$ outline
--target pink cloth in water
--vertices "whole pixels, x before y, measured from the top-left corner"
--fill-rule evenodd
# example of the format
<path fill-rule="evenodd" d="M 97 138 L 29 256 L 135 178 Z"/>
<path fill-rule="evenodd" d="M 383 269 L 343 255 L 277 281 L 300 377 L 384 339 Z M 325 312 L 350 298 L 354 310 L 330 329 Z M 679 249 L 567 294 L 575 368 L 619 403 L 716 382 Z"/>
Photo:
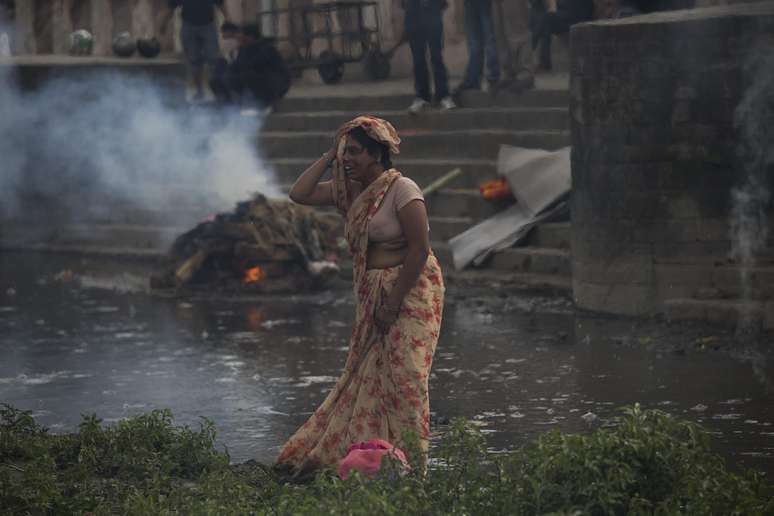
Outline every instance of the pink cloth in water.
<path fill-rule="evenodd" d="M 372 478 L 376 476 L 380 470 L 382 458 L 385 456 L 390 456 L 401 464 L 403 469 L 408 470 L 411 468 L 406 459 L 404 452 L 390 443 L 380 439 L 372 439 L 368 441 L 353 444 L 347 449 L 347 454 L 339 463 L 338 474 L 341 479 L 346 480 L 351 470 L 355 469 L 365 476 Z"/>

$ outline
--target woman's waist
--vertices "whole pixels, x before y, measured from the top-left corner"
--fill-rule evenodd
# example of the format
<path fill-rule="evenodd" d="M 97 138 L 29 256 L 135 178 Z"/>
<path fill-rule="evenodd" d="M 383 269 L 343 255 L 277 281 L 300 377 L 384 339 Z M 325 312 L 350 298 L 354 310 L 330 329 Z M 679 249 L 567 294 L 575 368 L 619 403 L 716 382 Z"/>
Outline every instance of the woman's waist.
<path fill-rule="evenodd" d="M 368 269 L 383 269 L 391 267 L 395 267 L 403 264 L 408 251 L 407 241 L 403 240 L 396 240 L 385 242 L 369 242 L 366 265 Z"/>
<path fill-rule="evenodd" d="M 387 242 L 370 242 L 367 250 L 366 269 L 384 269 L 399 266 L 403 264 L 408 253 L 408 245 L 404 239 L 401 244 L 397 241 Z M 428 265 L 434 262 L 436 269 L 438 265 L 431 248 L 428 258 Z"/>

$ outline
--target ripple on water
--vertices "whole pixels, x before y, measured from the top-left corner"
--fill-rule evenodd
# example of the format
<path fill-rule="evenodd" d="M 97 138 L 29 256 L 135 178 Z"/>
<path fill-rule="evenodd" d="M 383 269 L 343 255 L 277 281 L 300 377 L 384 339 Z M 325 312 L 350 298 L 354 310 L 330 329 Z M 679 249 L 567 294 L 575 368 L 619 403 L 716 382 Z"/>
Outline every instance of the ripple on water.
<path fill-rule="evenodd" d="M 308 387 L 314 384 L 331 383 L 335 382 L 338 378 L 331 376 L 302 376 L 299 382 L 292 385 L 295 387 Z"/>
<path fill-rule="evenodd" d="M 80 379 L 90 377 L 90 375 L 79 373 L 73 373 L 70 371 L 56 371 L 48 373 L 28 374 L 23 373 L 13 377 L 0 378 L 0 384 L 17 384 L 29 386 L 45 385 L 59 380 L 74 379 Z"/>

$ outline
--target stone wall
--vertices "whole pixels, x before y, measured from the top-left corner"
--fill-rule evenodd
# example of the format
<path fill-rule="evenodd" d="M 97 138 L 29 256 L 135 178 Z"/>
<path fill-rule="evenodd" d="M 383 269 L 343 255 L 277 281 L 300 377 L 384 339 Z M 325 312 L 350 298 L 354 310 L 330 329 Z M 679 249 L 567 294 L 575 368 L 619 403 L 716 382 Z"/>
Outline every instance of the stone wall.
<path fill-rule="evenodd" d="M 738 154 L 740 133 L 736 124 L 737 107 L 760 69 L 745 67 L 757 54 L 771 56 L 774 49 L 774 1 L 655 14 L 615 21 L 596 22 L 575 27 L 571 35 L 572 49 L 571 68 L 573 273 L 574 295 L 579 308 L 611 313 L 638 315 L 660 313 L 668 300 L 700 297 L 710 292 L 725 298 L 739 297 L 740 270 L 732 254 L 731 219 L 731 189 L 743 183 L 748 172 Z M 773 295 L 774 275 L 760 263 L 770 263 L 773 254 L 770 240 L 756 256 L 765 297 Z M 763 177 L 770 188 L 774 185 L 770 169 Z M 772 228 L 774 221 L 770 203 L 766 215 Z"/>

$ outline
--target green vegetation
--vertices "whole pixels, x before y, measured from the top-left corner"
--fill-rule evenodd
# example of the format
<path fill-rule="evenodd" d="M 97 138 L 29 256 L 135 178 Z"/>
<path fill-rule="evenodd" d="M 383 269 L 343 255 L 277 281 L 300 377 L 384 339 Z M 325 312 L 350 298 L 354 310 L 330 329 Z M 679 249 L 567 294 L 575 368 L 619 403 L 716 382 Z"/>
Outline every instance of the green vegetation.
<path fill-rule="evenodd" d="M 325 514 L 445 515 L 450 514 L 635 514 L 774 514 L 774 503 L 767 485 L 754 473 L 734 474 L 725 470 L 722 459 L 709 451 L 709 437 L 699 426 L 675 419 L 659 411 L 641 410 L 639 406 L 627 408 L 615 426 L 579 436 L 550 431 L 525 448 L 506 454 L 487 454 L 481 434 L 461 420 L 454 423 L 434 453 L 434 466 L 423 476 L 416 472 L 402 475 L 386 465 L 382 478 L 372 481 L 353 474 L 346 483 L 331 474 L 321 474 L 306 485 L 281 484 L 269 468 L 256 463 L 229 465 L 228 455 L 214 449 L 214 424 L 204 418 L 198 431 L 174 425 L 170 411 L 154 411 L 105 428 L 95 416 L 85 416 L 76 435 L 52 435 L 36 424 L 30 414 L 3 404 L 0 408 L 0 511 L 4 514 L 126 514 L 149 515 L 172 514 L 197 515 L 258 514 L 318 515 Z"/>

